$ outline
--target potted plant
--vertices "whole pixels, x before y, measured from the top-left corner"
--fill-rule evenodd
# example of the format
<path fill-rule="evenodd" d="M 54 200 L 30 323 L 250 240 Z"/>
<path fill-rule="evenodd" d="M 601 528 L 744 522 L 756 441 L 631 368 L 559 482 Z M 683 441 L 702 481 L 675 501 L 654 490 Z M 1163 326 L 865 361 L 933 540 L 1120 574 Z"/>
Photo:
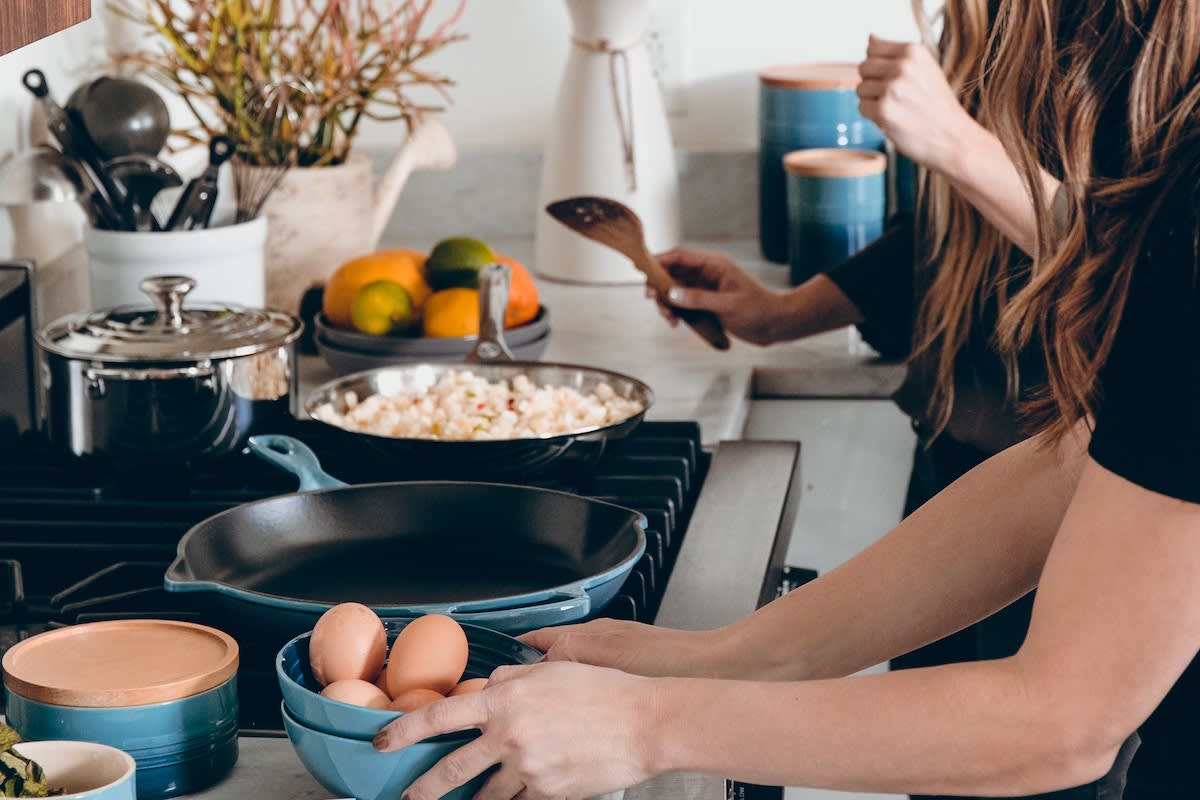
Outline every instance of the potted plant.
<path fill-rule="evenodd" d="M 117 0 L 116 13 L 147 32 L 136 51 L 118 54 L 118 60 L 155 78 L 181 99 L 195 116 L 195 126 L 179 134 L 205 144 L 216 134 L 230 135 L 238 144 L 234 167 L 240 217 L 264 213 L 268 218 L 266 294 L 268 306 L 294 308 L 304 290 L 346 260 L 375 248 L 405 180 L 414 168 L 449 168 L 457 157 L 450 135 L 436 118 L 453 81 L 425 66 L 431 56 L 465 36 L 454 31 L 465 9 L 465 0 L 445 20 L 431 21 L 432 0 L 212 0 L 197 2 L 170 0 Z M 366 119 L 404 123 L 406 142 L 375 188 L 369 156 L 353 147 L 362 124 Z"/>

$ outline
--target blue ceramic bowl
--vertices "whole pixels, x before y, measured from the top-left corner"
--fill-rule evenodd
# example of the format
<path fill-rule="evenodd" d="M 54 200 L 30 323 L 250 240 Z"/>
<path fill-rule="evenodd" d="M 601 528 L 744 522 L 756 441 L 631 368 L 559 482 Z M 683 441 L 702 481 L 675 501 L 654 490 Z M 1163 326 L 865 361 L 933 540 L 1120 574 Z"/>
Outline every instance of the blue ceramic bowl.
<path fill-rule="evenodd" d="M 339 737 L 304 726 L 291 715 L 285 703 L 283 710 L 283 720 L 288 737 L 300 760 L 317 781 L 336 797 L 353 798 L 357 800 L 397 800 L 414 781 L 442 758 L 479 734 L 440 737 L 422 742 L 397 751 L 382 753 L 375 750 L 371 742 Z M 470 800 L 482 786 L 489 773 L 485 773 L 444 796 L 441 800 Z"/>
<path fill-rule="evenodd" d="M 282 648 L 276 659 L 276 671 L 285 706 L 298 723 L 317 732 L 344 738 L 370 742 L 381 728 L 402 714 L 398 712 L 361 707 L 331 700 L 320 695 L 321 685 L 313 676 L 310 669 L 308 649 L 311 633 L 305 633 L 291 641 Z M 468 662 L 463 679 L 489 676 L 498 666 L 535 663 L 543 656 L 541 652 L 505 634 L 481 627 L 464 624 L 469 649 Z M 389 649 L 401 631 L 411 620 L 385 620 Z"/>
<path fill-rule="evenodd" d="M 131 756 L 121 750 L 92 742 L 72 741 L 37 741 L 19 743 L 13 747 L 17 753 L 36 762 L 44 770 L 48 788 L 63 791 L 62 800 L 135 800 L 135 763 Z"/>
<path fill-rule="evenodd" d="M 123 750 L 136 762 L 136 787 L 139 800 L 158 800 L 199 791 L 214 784 L 226 775 L 236 762 L 238 753 L 238 708 L 236 674 L 222 685 L 190 697 L 161 703 L 115 708 L 92 708 L 59 706 L 31 700 L 11 690 L 7 691 L 5 712 L 8 723 L 25 739 L 30 741 L 70 739 L 96 743 Z"/>

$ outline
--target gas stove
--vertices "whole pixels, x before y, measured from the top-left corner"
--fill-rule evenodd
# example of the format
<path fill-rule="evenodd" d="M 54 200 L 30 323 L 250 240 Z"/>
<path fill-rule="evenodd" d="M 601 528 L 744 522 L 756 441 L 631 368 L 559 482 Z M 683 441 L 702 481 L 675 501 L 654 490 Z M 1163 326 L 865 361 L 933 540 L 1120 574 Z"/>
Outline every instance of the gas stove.
<path fill-rule="evenodd" d="M 194 595 L 167 593 L 161 584 L 182 535 L 195 523 L 235 505 L 296 490 L 296 479 L 245 453 L 206 470 L 138 477 L 136 483 L 60 457 L 36 436 L 0 442 L 0 651 L 29 636 L 58 626 L 121 618 L 171 618 L 216 625 Z M 610 447 L 596 465 L 571 464 L 529 483 L 597 498 L 641 511 L 648 519 L 647 550 L 618 595 L 599 615 L 647 622 L 655 620 L 712 457 L 701 448 L 700 426 L 689 422 L 647 422 L 629 438 Z M 241 650 L 239 688 L 243 734 L 281 735 L 280 698 L 272 665 L 282 641 L 273 641 L 259 630 L 238 631 L 223 620 L 219 626 L 238 639 Z M 331 474 L 353 484 L 378 480 L 379 475 L 364 472 L 360 459 L 317 424 L 297 422 L 290 433 L 311 446 Z"/>

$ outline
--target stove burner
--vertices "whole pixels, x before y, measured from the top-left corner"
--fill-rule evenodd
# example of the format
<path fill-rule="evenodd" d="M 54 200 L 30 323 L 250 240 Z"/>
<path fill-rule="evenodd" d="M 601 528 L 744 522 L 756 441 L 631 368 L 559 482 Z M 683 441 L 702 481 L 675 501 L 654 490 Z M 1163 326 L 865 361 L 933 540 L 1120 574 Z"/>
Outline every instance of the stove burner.
<path fill-rule="evenodd" d="M 52 628 L 102 620 L 137 618 L 175 619 L 216 625 L 237 638 L 240 647 L 239 690 L 243 734 L 283 735 L 273 657 L 284 642 L 214 618 L 195 595 L 166 593 L 161 582 L 181 536 L 193 525 L 214 514 L 245 502 L 296 490 L 296 480 L 247 454 L 232 457 L 214 468 L 185 474 L 157 475 L 135 487 L 84 464 L 63 462 L 40 440 L 29 438 L 0 453 L 0 652 L 30 636 Z M 709 462 L 696 423 L 645 422 L 626 440 L 613 445 L 596 466 L 571 465 L 532 485 L 574 492 L 636 509 L 648 518 L 647 550 L 612 603 L 596 616 L 653 621 Z M 313 448 L 330 474 L 352 483 L 379 480 L 378 475 L 365 472 L 361 460 L 316 424 L 298 423 L 291 433 Z"/>

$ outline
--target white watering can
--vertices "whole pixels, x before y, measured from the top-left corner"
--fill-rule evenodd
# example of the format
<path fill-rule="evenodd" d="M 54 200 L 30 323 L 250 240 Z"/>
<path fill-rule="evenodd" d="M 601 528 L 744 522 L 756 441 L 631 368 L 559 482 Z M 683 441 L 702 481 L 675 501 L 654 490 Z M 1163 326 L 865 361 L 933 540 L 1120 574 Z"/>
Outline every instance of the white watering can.
<path fill-rule="evenodd" d="M 343 262 L 378 249 L 401 193 L 410 176 L 417 171 L 445 171 L 456 165 L 458 150 L 449 129 L 436 116 L 421 117 L 377 183 L 374 179 L 370 158 L 362 151 L 354 151 L 344 164 L 331 167 L 290 169 L 263 208 L 269 223 L 266 257 L 266 306 L 296 312 L 301 296 L 311 286 L 325 281 Z"/>

